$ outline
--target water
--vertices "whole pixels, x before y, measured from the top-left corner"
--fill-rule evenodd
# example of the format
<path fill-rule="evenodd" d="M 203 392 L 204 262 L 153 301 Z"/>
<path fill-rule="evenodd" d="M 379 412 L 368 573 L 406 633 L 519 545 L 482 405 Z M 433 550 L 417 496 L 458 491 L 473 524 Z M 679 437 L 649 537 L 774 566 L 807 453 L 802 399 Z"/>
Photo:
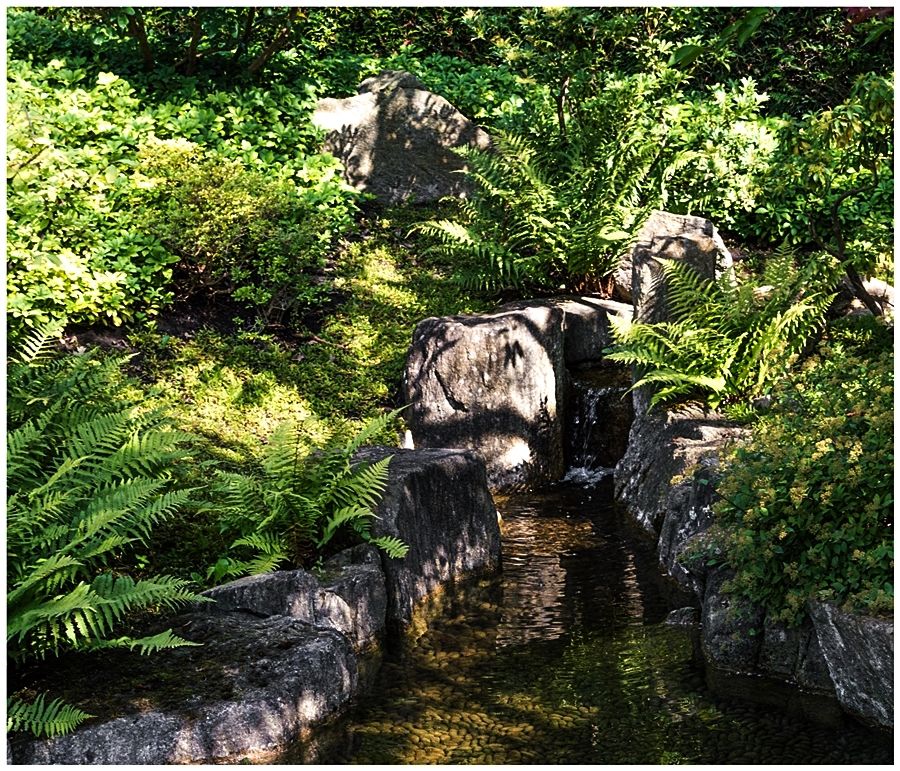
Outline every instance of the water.
<path fill-rule="evenodd" d="M 371 695 L 343 725 L 343 737 L 326 762 L 369 764 L 476 764 L 555 763 L 574 764 L 893 763 L 892 744 L 846 718 L 839 726 L 819 726 L 773 709 L 716 697 L 707 690 L 702 667 L 689 631 L 662 624 L 673 604 L 661 591 L 652 551 L 611 507 L 611 478 L 589 486 L 564 484 L 538 494 L 521 494 L 497 502 L 503 518 L 503 574 L 497 579 L 470 582 L 447 600 L 447 606 L 422 635 L 388 657 Z"/>
<path fill-rule="evenodd" d="M 629 429 L 634 417 L 632 396 L 628 391 L 632 384 L 630 368 L 601 366 L 579 372 L 572 376 L 566 413 L 566 466 L 571 469 L 580 468 L 591 472 L 606 467 L 614 467 L 624 454 L 627 446 Z"/>

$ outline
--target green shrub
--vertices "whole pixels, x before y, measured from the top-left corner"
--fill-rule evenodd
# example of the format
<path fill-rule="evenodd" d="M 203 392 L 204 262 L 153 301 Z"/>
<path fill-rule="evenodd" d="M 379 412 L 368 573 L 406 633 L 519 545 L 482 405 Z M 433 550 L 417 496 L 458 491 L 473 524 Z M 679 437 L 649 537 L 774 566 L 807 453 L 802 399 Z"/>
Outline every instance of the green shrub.
<path fill-rule="evenodd" d="M 172 429 L 162 409 L 145 410 L 127 400 L 117 379 L 125 358 L 100 360 L 89 353 L 52 359 L 49 349 L 53 331 L 46 329 L 31 336 L 8 366 L 7 501 L 7 652 L 16 664 L 68 651 L 87 651 L 113 647 L 139 648 L 144 652 L 186 644 L 168 631 L 147 638 L 110 637 L 114 627 L 134 608 L 173 606 L 199 599 L 183 580 L 160 575 L 136 581 L 131 576 L 109 570 L 110 561 L 128 564 L 127 556 L 134 545 L 145 543 L 153 525 L 170 516 L 187 502 L 190 491 L 174 487 L 170 466 L 187 454 L 179 446 L 189 437 Z M 45 707 L 42 699 L 30 705 L 13 700 L 8 706 L 8 730 L 31 730 L 35 733 L 65 733 L 88 716 L 55 700 Z"/>
<path fill-rule="evenodd" d="M 387 484 L 389 457 L 374 463 L 352 461 L 356 450 L 390 423 L 400 410 L 370 421 L 355 437 L 343 446 L 316 447 L 310 442 L 309 431 L 294 421 L 283 422 L 271 436 L 258 474 L 220 473 L 218 477 L 224 497 L 223 527 L 242 533 L 230 548 L 255 554 L 249 560 L 225 556 L 207 571 L 207 578 L 216 583 L 223 577 L 267 572 L 286 564 L 306 568 L 315 567 L 332 541 L 342 534 L 377 545 L 393 558 L 403 557 L 408 548 L 397 539 L 389 537 L 373 538 L 370 534 L 371 517 Z"/>
<path fill-rule="evenodd" d="M 197 145 L 183 140 L 146 144 L 141 152 L 141 172 L 148 176 L 147 203 L 143 227 L 179 258 L 177 287 L 182 298 L 199 292 L 223 293 L 258 306 L 267 320 L 277 321 L 286 309 L 318 303 L 327 288 L 322 278 L 326 255 L 335 237 L 350 222 L 347 206 L 325 215 L 308 192 L 298 188 L 289 180 L 267 175 L 218 156 L 203 157 Z"/>
<path fill-rule="evenodd" d="M 702 278 L 689 264 L 659 259 L 668 282 L 667 299 L 672 320 L 658 323 L 637 323 L 618 317 L 610 317 L 615 346 L 606 353 L 610 360 L 638 366 L 641 377 L 634 387 L 653 385 L 651 405 L 696 392 L 707 394 L 708 403 L 714 408 L 723 402 L 745 401 L 763 394 L 785 373 L 792 357 L 799 353 L 814 333 L 821 329 L 838 274 L 834 261 L 826 257 L 810 258 L 802 268 L 796 268 L 792 251 L 784 246 L 770 258 L 760 278 L 741 281 L 728 270 L 715 280 Z"/>
<path fill-rule="evenodd" d="M 796 624 L 804 615 L 807 599 L 830 601 L 875 613 L 893 612 L 893 350 L 891 330 L 871 319 L 834 324 L 815 356 L 806 361 L 799 371 L 779 384 L 770 413 L 755 426 L 752 442 L 734 449 L 727 457 L 727 473 L 717 488 L 724 498 L 713 509 L 723 535 L 719 543 L 736 574 L 729 590 L 758 602 L 776 618 Z"/>

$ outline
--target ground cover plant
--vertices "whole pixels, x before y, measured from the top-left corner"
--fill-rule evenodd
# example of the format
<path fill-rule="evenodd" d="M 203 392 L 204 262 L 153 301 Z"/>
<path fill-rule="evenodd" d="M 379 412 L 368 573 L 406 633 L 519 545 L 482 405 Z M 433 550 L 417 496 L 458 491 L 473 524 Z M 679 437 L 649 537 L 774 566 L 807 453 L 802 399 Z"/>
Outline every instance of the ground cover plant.
<path fill-rule="evenodd" d="M 70 8 L 8 9 L 7 336 L 14 351 L 37 329 L 56 322 L 66 354 L 52 366 L 110 378 L 106 416 L 156 415 L 168 441 L 189 434 L 190 455 L 164 467 L 128 466 L 171 490 L 154 520 L 66 574 L 67 591 L 108 591 L 89 571 L 107 568 L 123 595 L 167 575 L 182 596 L 245 570 L 314 562 L 341 540 L 336 525 L 342 518 L 363 531 L 384 472 L 371 468 L 356 505 L 326 481 L 358 482 L 346 459 L 360 441 L 397 445 L 398 383 L 413 327 L 423 317 L 483 311 L 535 291 L 608 291 L 610 271 L 651 208 L 708 216 L 749 253 L 770 252 L 788 239 L 797 257 L 779 274 L 748 275 L 761 265 L 740 264 L 736 283 L 715 287 L 685 281 L 683 329 L 664 335 L 670 378 L 657 400 L 688 395 L 696 386 L 739 413 L 750 397 L 771 391 L 776 400 L 752 447 L 740 450 L 720 516 L 738 591 L 795 621 L 805 597 L 816 596 L 883 613 L 892 606 L 889 430 L 891 376 L 884 349 L 861 341 L 870 333 L 823 326 L 825 301 L 844 272 L 864 300 L 853 274 L 893 280 L 892 15 L 848 19 L 840 9 L 558 8 Z M 378 211 L 347 185 L 308 118 L 319 96 L 351 96 L 359 81 L 384 69 L 407 69 L 499 138 L 497 154 L 470 158 L 481 194 L 470 201 Z M 61 560 L 74 520 L 60 519 L 55 538 L 31 540 L 43 521 L 24 496 L 68 517 L 65 500 L 91 496 L 74 453 L 88 450 L 87 426 L 74 411 L 67 431 L 42 444 L 36 438 L 58 429 L 35 413 L 49 398 L 69 399 L 61 389 L 17 409 L 16 377 L 35 368 L 14 359 L 10 367 L 9 531 L 9 616 L 21 660 L 57 640 L 33 635 L 22 598 L 39 560 Z M 13 730 L 62 732 L 78 719 L 50 695 L 9 711 Z M 123 607 L 91 640 L 107 639 L 114 620 L 123 646 L 141 640 Z M 28 481 L 38 449 L 69 465 L 56 477 Z M 305 464 L 313 447 L 327 451 L 319 486 Z M 53 604 L 62 583 L 29 597 L 36 609 Z M 807 339 L 824 333 L 825 348 L 803 364 Z M 839 455 L 860 477 L 836 482 Z M 87 644 L 77 626 L 57 649 Z M 784 388 L 805 393 L 799 413 Z M 241 498 L 255 483 L 263 501 Z M 786 457 L 783 439 L 802 436 Z M 316 528 L 302 518 L 317 509 Z"/>

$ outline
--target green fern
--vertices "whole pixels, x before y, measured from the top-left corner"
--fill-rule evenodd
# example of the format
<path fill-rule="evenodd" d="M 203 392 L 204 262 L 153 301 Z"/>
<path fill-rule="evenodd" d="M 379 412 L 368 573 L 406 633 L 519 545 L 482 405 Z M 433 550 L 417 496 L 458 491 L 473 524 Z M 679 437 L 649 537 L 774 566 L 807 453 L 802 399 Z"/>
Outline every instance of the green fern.
<path fill-rule="evenodd" d="M 640 378 L 634 387 L 653 386 L 651 406 L 696 392 L 705 393 L 710 406 L 757 397 L 767 392 L 824 322 L 824 314 L 833 296 L 829 290 L 837 279 L 838 267 L 832 259 L 819 257 L 797 268 L 793 252 L 785 245 L 773 254 L 759 278 L 741 282 L 727 272 L 714 280 L 700 276 L 697 271 L 681 261 L 659 260 L 666 280 L 670 321 L 646 325 L 615 317 L 610 320 L 616 346 L 608 354 L 609 359 L 636 366 Z"/>
<path fill-rule="evenodd" d="M 30 732 L 39 737 L 43 735 L 49 737 L 69 733 L 85 720 L 93 716 L 57 699 L 45 705 L 44 695 L 40 693 L 33 703 L 29 704 L 11 697 L 7 699 L 7 732 L 24 731 Z"/>
<path fill-rule="evenodd" d="M 390 457 L 371 463 L 353 461 L 357 450 L 392 422 L 400 410 L 373 419 L 345 445 L 316 448 L 309 443 L 303 426 L 292 421 L 285 421 L 273 432 L 258 474 L 250 475 L 220 472 L 218 476 L 223 518 L 227 526 L 242 533 L 230 546 L 238 552 L 253 555 L 248 558 L 225 556 L 207 570 L 207 578 L 214 583 L 226 577 L 267 572 L 288 564 L 298 567 L 308 567 L 315 563 L 335 537 L 349 529 L 359 540 L 376 544 L 396 559 L 406 554 L 403 544 L 395 539 L 372 539 L 370 528 L 375 509 L 387 485 Z"/>
<path fill-rule="evenodd" d="M 497 131 L 490 150 L 462 149 L 477 194 L 457 204 L 460 216 L 455 220 L 444 219 L 421 224 L 418 229 L 436 238 L 436 249 L 449 257 L 457 267 L 455 279 L 468 288 L 500 289 L 508 286 L 523 289 L 532 286 L 557 288 L 561 281 L 574 288 L 586 278 L 603 279 L 613 272 L 632 237 L 651 210 L 663 201 L 665 178 L 689 160 L 686 153 L 663 159 L 664 122 L 651 119 L 638 97 L 648 85 L 642 77 L 607 81 L 601 96 L 584 101 L 569 122 L 567 135 L 561 136 L 555 121 L 536 120 L 532 137 Z"/>
<path fill-rule="evenodd" d="M 138 647 L 144 652 L 186 643 L 168 632 L 139 640 L 108 637 L 129 612 L 144 607 L 173 607 L 200 599 L 183 580 L 162 576 L 136 581 L 130 577 L 103 572 L 113 559 L 120 562 L 128 547 L 145 542 L 155 524 L 167 518 L 187 502 L 191 491 L 173 488 L 170 466 L 187 455 L 181 447 L 189 436 L 172 428 L 162 409 L 144 409 L 125 400 L 119 373 L 126 358 L 100 359 L 92 354 L 61 357 L 52 350 L 57 328 L 46 327 L 29 337 L 8 365 L 7 498 L 7 650 L 15 665 L 72 650 L 93 650 L 106 647 Z M 30 706 L 14 700 L 10 709 L 9 730 L 26 730 L 53 735 L 71 730 L 86 715 L 55 700 L 45 707 L 42 696 Z"/>

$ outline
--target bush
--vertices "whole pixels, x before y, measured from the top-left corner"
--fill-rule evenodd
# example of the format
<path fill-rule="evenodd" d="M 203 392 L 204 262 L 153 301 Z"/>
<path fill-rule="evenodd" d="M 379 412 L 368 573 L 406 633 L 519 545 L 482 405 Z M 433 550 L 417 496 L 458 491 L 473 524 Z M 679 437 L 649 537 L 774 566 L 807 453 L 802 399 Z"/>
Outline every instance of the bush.
<path fill-rule="evenodd" d="M 197 145 L 183 140 L 150 143 L 142 148 L 140 171 L 148 176 L 143 228 L 179 258 L 177 287 L 182 298 L 200 292 L 223 293 L 261 308 L 265 320 L 277 320 L 286 309 L 318 303 L 327 288 L 321 278 L 326 255 L 335 237 L 351 224 L 349 198 L 340 198 L 327 215 L 315 200 L 323 185 L 302 191 L 290 180 L 244 168 L 241 164 L 215 155 L 204 157 Z M 319 180 L 340 190 L 332 168 Z"/>
<path fill-rule="evenodd" d="M 817 354 L 777 387 L 771 412 L 756 425 L 751 443 L 733 449 L 727 457 L 727 473 L 717 488 L 723 498 L 714 508 L 717 523 L 723 534 L 719 543 L 736 574 L 728 589 L 761 604 L 776 619 L 796 624 L 803 618 L 807 599 L 830 601 L 876 614 L 893 611 L 893 350 L 891 330 L 872 318 L 833 325 Z"/>

